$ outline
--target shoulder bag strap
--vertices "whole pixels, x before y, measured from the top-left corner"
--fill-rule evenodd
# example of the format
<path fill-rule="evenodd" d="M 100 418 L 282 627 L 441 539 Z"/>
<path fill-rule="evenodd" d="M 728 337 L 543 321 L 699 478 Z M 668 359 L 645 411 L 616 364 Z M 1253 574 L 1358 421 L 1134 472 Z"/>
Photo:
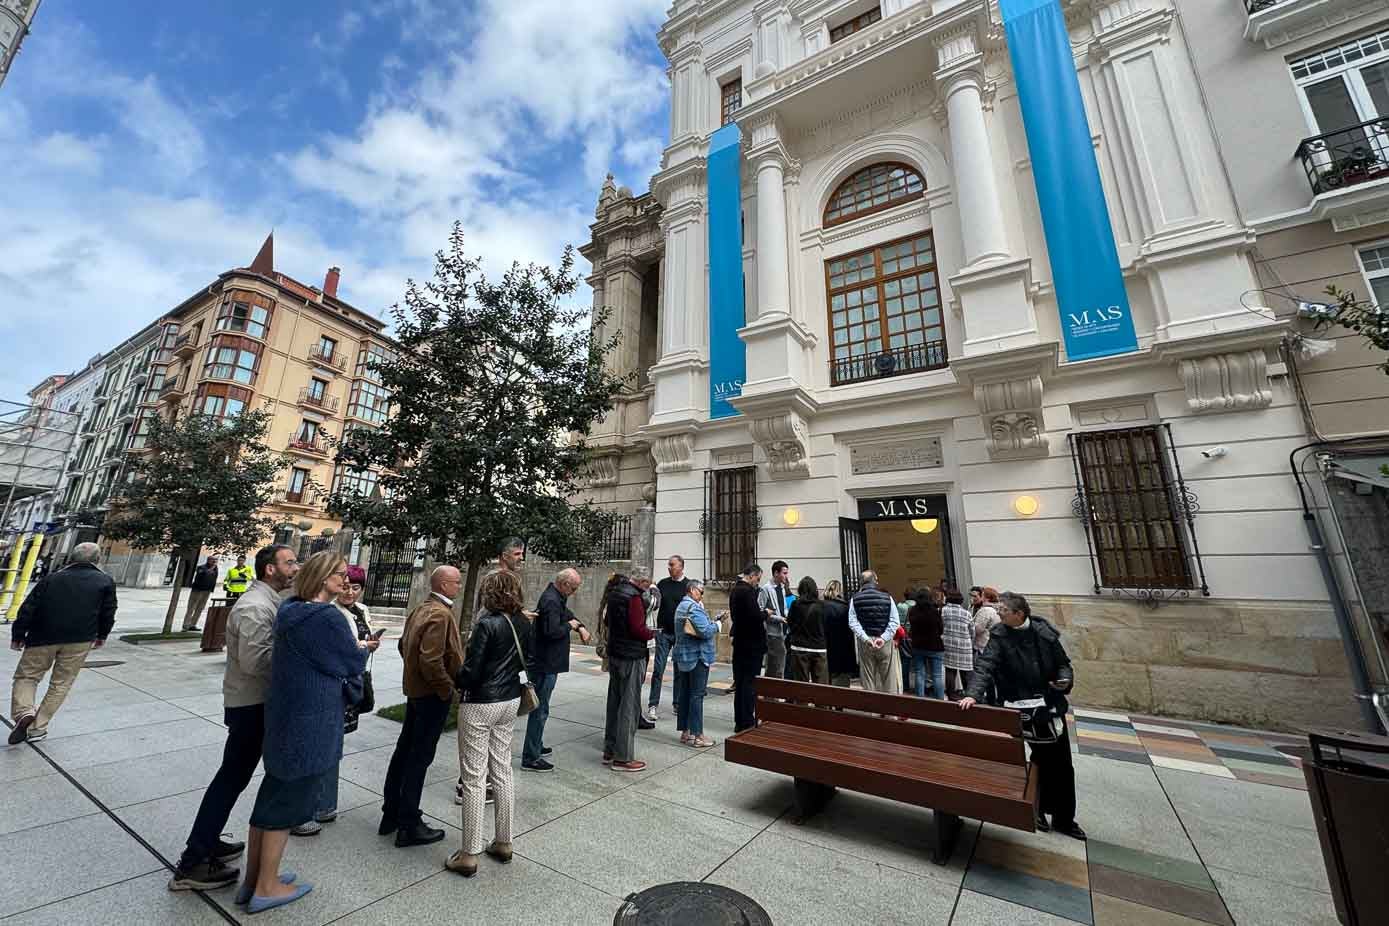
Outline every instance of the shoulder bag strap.
<path fill-rule="evenodd" d="M 503 615 L 512 633 L 516 648 L 517 656 L 521 663 L 519 671 L 525 671 L 525 658 L 523 649 L 519 641 L 519 636 L 516 631 L 512 618 L 508 615 Z"/>

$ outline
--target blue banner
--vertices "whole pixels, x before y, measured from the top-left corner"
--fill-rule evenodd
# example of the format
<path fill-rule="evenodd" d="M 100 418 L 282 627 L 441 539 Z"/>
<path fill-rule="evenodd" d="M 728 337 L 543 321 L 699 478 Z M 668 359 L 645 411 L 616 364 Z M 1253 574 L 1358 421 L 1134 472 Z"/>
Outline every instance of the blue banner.
<path fill-rule="evenodd" d="M 707 160 L 708 204 L 710 419 L 735 416 L 739 413 L 728 401 L 740 397 L 746 373 L 745 346 L 736 333 L 745 323 L 745 305 L 742 257 L 742 209 L 740 185 L 740 130 L 730 123 L 711 135 Z"/>
<path fill-rule="evenodd" d="M 1023 117 L 1068 359 L 1074 361 L 1135 351 L 1137 341 L 1068 35 L 1058 0 L 999 0 Z"/>

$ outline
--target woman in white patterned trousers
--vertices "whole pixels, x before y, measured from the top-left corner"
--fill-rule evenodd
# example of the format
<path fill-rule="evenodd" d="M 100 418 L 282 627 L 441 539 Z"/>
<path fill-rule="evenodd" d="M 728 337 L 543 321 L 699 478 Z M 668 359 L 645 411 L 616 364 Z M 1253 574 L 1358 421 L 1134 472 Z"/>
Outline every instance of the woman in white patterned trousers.
<path fill-rule="evenodd" d="M 474 625 L 463 666 L 455 680 L 463 698 L 459 708 L 458 727 L 462 790 L 463 847 L 449 858 L 445 867 L 468 878 L 477 873 L 480 854 L 485 853 L 501 863 L 511 862 L 511 822 L 514 794 L 511 746 L 521 691 L 520 673 L 527 661 L 523 641 L 529 639 L 530 627 L 521 612 L 521 586 L 517 574 L 503 569 L 488 576 L 481 587 L 485 614 Z M 494 793 L 495 834 L 491 844 L 484 843 L 483 817 L 489 780 Z"/>

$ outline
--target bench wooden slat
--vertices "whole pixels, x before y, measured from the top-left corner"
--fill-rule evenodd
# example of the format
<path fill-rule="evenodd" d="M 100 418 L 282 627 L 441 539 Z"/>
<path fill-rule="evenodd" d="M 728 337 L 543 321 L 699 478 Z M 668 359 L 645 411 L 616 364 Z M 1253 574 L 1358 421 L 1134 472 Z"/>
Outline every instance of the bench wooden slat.
<path fill-rule="evenodd" d="M 893 695 L 850 688 L 771 678 L 759 677 L 755 682 L 758 698 L 773 698 L 812 703 L 826 707 L 838 707 L 878 714 L 886 714 L 1017 737 L 1021 737 L 1021 722 L 1017 710 L 978 706 L 964 712 L 953 702 L 902 695 Z"/>
<path fill-rule="evenodd" d="M 998 769 L 1005 769 L 1017 777 L 1012 794 L 989 793 L 982 789 L 980 778 L 967 781 L 953 775 L 951 781 L 929 781 L 875 768 L 861 755 L 855 756 L 846 744 L 841 744 L 836 751 L 816 748 L 813 744 L 782 736 L 775 729 L 759 736 L 775 723 L 741 733 L 725 742 L 725 753 L 727 760 L 806 780 L 930 808 L 953 815 L 988 821 L 1031 832 L 1035 825 L 1034 805 L 1027 800 L 1026 772 L 1017 766 L 994 764 Z M 794 735 L 807 733 L 803 728 L 783 728 Z"/>
<path fill-rule="evenodd" d="M 923 749 L 935 749 L 988 761 L 1022 766 L 1027 762 L 1022 739 L 1007 735 L 941 725 L 908 722 L 866 714 L 831 711 L 805 705 L 759 698 L 757 710 L 759 719 L 772 723 L 784 723 L 794 726 L 850 736 L 873 739 Z"/>

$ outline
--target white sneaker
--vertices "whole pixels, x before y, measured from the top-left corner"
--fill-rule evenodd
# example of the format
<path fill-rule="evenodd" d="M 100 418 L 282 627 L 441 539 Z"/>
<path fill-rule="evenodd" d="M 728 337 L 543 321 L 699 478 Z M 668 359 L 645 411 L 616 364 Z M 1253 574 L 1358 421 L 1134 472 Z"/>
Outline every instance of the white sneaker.
<path fill-rule="evenodd" d="M 305 837 L 318 835 L 322 830 L 322 824 L 312 820 L 294 827 L 290 829 L 291 835 Z"/>
<path fill-rule="evenodd" d="M 647 720 L 653 723 L 657 722 L 659 719 L 659 711 L 657 706 L 649 706 L 646 712 L 645 716 Z"/>

